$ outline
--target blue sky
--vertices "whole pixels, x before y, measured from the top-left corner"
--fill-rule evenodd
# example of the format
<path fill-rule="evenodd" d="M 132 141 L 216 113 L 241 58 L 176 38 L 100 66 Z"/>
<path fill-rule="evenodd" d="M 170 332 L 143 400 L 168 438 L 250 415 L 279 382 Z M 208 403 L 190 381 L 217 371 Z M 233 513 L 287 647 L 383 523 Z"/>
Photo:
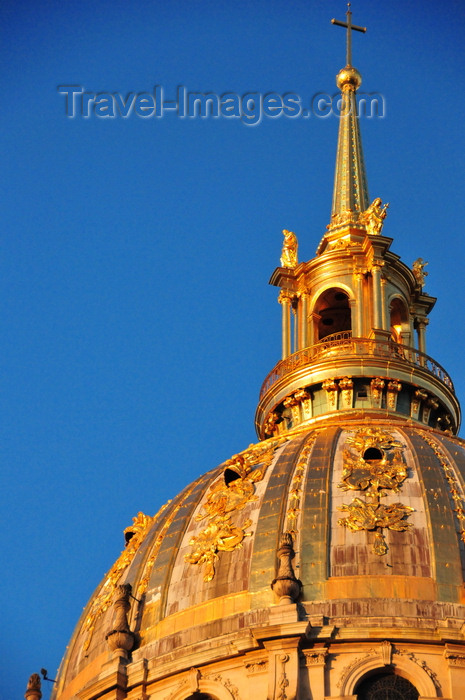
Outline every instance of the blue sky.
<path fill-rule="evenodd" d="M 315 93 L 335 93 L 334 75 L 345 63 L 344 30 L 329 24 L 332 16 L 344 20 L 345 4 L 331 0 L 182 1 L 100 0 L 38 1 L 5 0 L 3 4 L 1 144 L 3 181 L 2 232 L 0 239 L 1 408 L 1 493 L 4 536 L 1 699 L 22 698 L 29 675 L 44 666 L 54 674 L 84 604 L 123 546 L 122 532 L 139 510 L 152 514 L 187 483 L 255 440 L 253 418 L 260 384 L 280 355 L 280 309 L 268 280 L 279 261 L 283 227 L 298 234 L 300 259 L 311 259 L 329 220 L 338 118 L 267 118 L 254 127 L 235 119 L 180 119 L 172 112 L 161 118 L 67 118 L 58 85 L 79 85 L 89 92 L 152 92 L 155 85 L 163 85 L 169 99 L 181 84 L 193 92 L 296 93 L 309 103 Z M 462 302 L 465 297 L 463 211 L 465 8 L 462 2 L 357 0 L 352 21 L 369 27 L 367 34 L 353 36 L 354 62 L 363 75 L 363 89 L 385 96 L 386 118 L 361 120 L 370 195 L 391 202 L 384 232 L 395 239 L 391 249 L 410 265 L 419 255 L 429 261 L 426 291 L 439 298 L 428 328 L 427 351 L 451 373 L 460 399 L 464 399 Z"/>

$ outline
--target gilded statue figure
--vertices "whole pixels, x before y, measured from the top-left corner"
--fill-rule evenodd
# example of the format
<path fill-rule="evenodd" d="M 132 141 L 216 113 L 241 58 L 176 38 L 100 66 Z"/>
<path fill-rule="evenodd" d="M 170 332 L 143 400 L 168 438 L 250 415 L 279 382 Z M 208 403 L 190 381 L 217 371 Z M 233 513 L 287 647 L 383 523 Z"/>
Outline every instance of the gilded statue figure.
<path fill-rule="evenodd" d="M 280 262 L 282 267 L 287 268 L 295 268 L 298 264 L 298 259 L 297 255 L 298 247 L 298 241 L 295 233 L 287 230 L 283 230 L 284 240 Z"/>
<path fill-rule="evenodd" d="M 419 286 L 423 287 L 425 283 L 425 277 L 429 274 L 424 269 L 428 263 L 420 257 L 413 262 L 412 269 L 414 275 L 417 283 Z"/>
<path fill-rule="evenodd" d="M 382 206 L 382 198 L 376 197 L 368 208 L 368 209 L 361 213 L 359 221 L 366 226 L 367 233 L 371 235 L 375 234 L 380 235 L 384 224 L 384 220 L 387 215 L 387 210 L 389 206 L 389 202 Z"/>

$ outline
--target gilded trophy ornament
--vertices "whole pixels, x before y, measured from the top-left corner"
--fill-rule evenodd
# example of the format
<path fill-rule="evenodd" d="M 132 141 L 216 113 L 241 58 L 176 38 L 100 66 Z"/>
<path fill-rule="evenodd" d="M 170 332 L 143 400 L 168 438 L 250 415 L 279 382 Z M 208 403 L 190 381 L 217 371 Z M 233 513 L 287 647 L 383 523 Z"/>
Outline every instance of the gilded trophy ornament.
<path fill-rule="evenodd" d="M 296 235 L 291 231 L 283 230 L 284 240 L 280 262 L 282 267 L 287 268 L 295 268 L 298 264 L 298 259 L 297 255 L 298 247 L 298 241 Z"/>
<path fill-rule="evenodd" d="M 247 518 L 242 524 L 234 523 L 233 518 L 237 512 L 243 510 L 246 505 L 256 500 L 255 491 L 255 483 L 262 480 L 266 469 L 271 464 L 275 448 L 287 439 L 277 439 L 250 449 L 233 457 L 225 463 L 222 475 L 211 485 L 207 498 L 195 520 L 200 521 L 207 520 L 207 525 L 189 540 L 191 552 L 185 555 L 185 561 L 190 564 L 204 566 L 204 582 L 210 582 L 215 577 L 215 562 L 219 556 L 219 552 L 226 551 L 230 552 L 242 547 L 243 540 L 252 534 L 245 532 L 253 522 Z M 258 464 L 262 466 L 256 469 L 251 468 Z"/>
<path fill-rule="evenodd" d="M 413 527 L 406 520 L 414 509 L 399 503 L 387 505 L 381 503 L 380 499 L 392 492 L 397 493 L 408 475 L 407 469 L 403 459 L 403 444 L 386 431 L 379 428 L 363 428 L 348 437 L 346 443 L 349 447 L 343 450 L 343 464 L 342 481 L 338 486 L 343 490 L 363 491 L 369 500 L 363 500 L 357 496 L 350 504 L 344 504 L 338 509 L 348 513 L 348 517 L 339 519 L 337 523 L 353 532 L 365 530 L 376 531 L 372 552 L 380 556 L 386 554 L 388 550 L 382 530 L 387 529 L 400 532 Z"/>

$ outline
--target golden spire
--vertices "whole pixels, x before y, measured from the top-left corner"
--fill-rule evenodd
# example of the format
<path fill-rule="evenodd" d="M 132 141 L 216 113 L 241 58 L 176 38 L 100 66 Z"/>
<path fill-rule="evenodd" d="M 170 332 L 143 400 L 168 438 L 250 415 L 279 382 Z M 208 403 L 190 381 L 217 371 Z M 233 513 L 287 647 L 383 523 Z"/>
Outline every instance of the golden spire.
<path fill-rule="evenodd" d="M 347 46 L 346 55 L 347 65 L 337 74 L 336 83 L 342 94 L 342 101 L 340 118 L 332 211 L 332 223 L 339 223 L 339 217 L 345 218 L 349 212 L 363 212 L 369 207 L 369 200 L 362 146 L 357 113 L 356 92 L 362 81 L 360 73 L 352 65 L 351 44 L 352 30 L 365 32 L 366 28 L 353 25 L 351 19 L 350 3 L 348 3 L 347 22 L 342 22 L 332 18 L 332 23 L 347 28 Z"/>

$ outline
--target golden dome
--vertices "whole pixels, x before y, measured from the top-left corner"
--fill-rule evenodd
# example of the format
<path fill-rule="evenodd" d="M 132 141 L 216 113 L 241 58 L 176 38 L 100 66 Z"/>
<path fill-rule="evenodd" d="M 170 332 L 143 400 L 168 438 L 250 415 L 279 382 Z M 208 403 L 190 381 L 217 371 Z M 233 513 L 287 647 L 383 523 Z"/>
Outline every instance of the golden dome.
<path fill-rule="evenodd" d="M 463 577 L 465 526 L 465 500 L 465 442 L 426 427 L 371 420 L 344 421 L 344 416 L 320 427 L 298 429 L 254 445 L 193 482 L 153 517 L 139 515 L 125 532 L 128 545 L 92 596 L 78 624 L 61 667 L 55 696 L 63 700 L 80 697 L 83 688 L 97 688 L 114 651 L 114 598 L 122 584 L 131 584 L 133 597 L 128 605 L 129 658 L 126 664 L 129 679 L 144 669 L 147 697 L 168 698 L 186 681 L 184 675 L 193 667 L 201 669 L 200 691 L 206 692 L 208 679 L 221 675 L 214 663 L 223 658 L 223 686 L 227 677 L 243 699 L 252 668 L 266 674 L 268 640 L 276 636 L 292 637 L 295 649 L 308 656 L 328 647 L 335 639 L 353 638 L 372 645 L 387 638 L 400 641 L 419 635 L 433 657 L 444 653 L 444 644 L 464 642 L 465 594 Z M 282 533 L 291 533 L 291 556 L 283 573 Z M 333 651 L 336 666 L 350 653 L 336 644 Z M 128 647 L 120 643 L 120 656 L 127 655 Z"/>

